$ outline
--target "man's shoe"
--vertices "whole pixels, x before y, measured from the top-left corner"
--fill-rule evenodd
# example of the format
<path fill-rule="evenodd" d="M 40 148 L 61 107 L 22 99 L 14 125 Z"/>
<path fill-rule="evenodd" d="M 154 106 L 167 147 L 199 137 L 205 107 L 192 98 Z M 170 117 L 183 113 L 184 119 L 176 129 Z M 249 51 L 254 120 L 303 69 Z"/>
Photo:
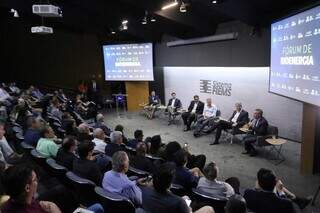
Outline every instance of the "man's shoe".
<path fill-rule="evenodd" d="M 189 131 L 191 130 L 190 127 L 186 127 L 186 129 L 185 127 L 183 131 L 186 131 L 184 132 Z"/>
<path fill-rule="evenodd" d="M 242 152 L 242 154 L 247 155 L 251 154 L 250 153 L 249 151 L 244 151 L 246 152 Z"/>
<path fill-rule="evenodd" d="M 214 142 L 210 143 L 210 145 L 218 145 L 220 143 L 218 142 Z"/>

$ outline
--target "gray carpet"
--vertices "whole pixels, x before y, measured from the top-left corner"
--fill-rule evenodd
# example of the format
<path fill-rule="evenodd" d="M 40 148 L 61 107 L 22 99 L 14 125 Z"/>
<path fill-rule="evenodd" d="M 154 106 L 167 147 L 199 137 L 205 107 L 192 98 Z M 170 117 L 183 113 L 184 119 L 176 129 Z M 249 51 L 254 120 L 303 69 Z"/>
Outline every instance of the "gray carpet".
<path fill-rule="evenodd" d="M 207 162 L 215 161 L 219 167 L 220 171 L 219 179 L 223 180 L 234 175 L 240 179 L 242 189 L 254 187 L 257 172 L 261 167 L 265 168 L 272 169 L 283 182 L 285 186 L 297 195 L 302 196 L 306 196 L 313 195 L 320 184 L 320 177 L 311 175 L 307 176 L 303 176 L 299 174 L 300 163 L 300 154 L 301 144 L 294 142 L 288 142 L 283 148 L 283 153 L 286 159 L 284 162 L 277 166 L 266 159 L 263 152 L 257 157 L 250 157 L 246 155 L 242 155 L 243 147 L 240 140 L 232 144 L 229 144 L 228 135 L 221 136 L 220 144 L 215 146 L 208 145 L 213 139 L 214 133 L 196 138 L 193 136 L 192 131 L 187 132 L 183 132 L 183 127 L 182 120 L 176 124 L 168 126 L 166 117 L 161 114 L 156 118 L 152 120 L 148 120 L 142 115 L 138 113 L 121 113 L 120 118 L 115 112 L 105 112 L 106 122 L 112 128 L 121 123 L 125 128 L 125 134 L 128 138 L 132 138 L 134 130 L 139 129 L 143 129 L 145 137 L 152 136 L 157 134 L 161 135 L 163 142 L 177 141 L 182 145 L 187 142 L 190 147 L 190 151 L 195 154 L 205 154 L 207 157 Z M 320 200 L 320 194 L 316 203 L 316 207 L 309 207 L 303 212 L 320 212 L 319 206 Z"/>

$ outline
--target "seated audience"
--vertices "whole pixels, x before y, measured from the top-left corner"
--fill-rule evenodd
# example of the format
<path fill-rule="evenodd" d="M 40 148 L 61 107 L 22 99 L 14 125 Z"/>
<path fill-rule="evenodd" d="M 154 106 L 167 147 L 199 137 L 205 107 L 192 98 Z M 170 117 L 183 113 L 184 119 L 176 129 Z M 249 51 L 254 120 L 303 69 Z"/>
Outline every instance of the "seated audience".
<path fill-rule="evenodd" d="M 144 179 L 139 179 L 136 181 L 132 181 L 127 177 L 126 172 L 128 171 L 129 167 L 129 159 L 127 155 L 124 151 L 117 151 L 112 157 L 112 170 L 105 173 L 103 178 L 102 185 L 104 189 L 110 192 L 118 194 L 127 198 L 133 202 L 136 206 L 140 206 L 142 203 L 142 196 L 141 191 L 137 184 L 143 184 Z"/>
<path fill-rule="evenodd" d="M 149 160 L 146 156 L 147 149 L 147 145 L 143 142 L 139 142 L 137 145 L 136 150 L 136 155 L 133 157 L 132 162 L 132 166 L 135 168 L 151 173 L 154 171 L 154 166 L 150 159 Z"/>
<path fill-rule="evenodd" d="M 115 131 L 120 131 L 122 133 L 123 143 L 123 144 L 127 144 L 128 142 L 128 141 L 124 134 L 124 127 L 121 125 L 117 125 L 114 130 Z"/>
<path fill-rule="evenodd" d="M 57 163 L 65 167 L 70 170 L 72 170 L 73 165 L 73 161 L 77 159 L 77 158 L 75 155 L 75 151 L 77 147 L 76 145 L 76 141 L 73 137 L 69 136 L 70 137 L 65 137 L 63 141 L 62 145 L 59 149 L 56 158 Z"/>
<path fill-rule="evenodd" d="M 175 157 L 174 162 L 176 166 L 175 176 L 173 182 L 180 185 L 184 187 L 185 189 L 190 190 L 193 188 L 197 187 L 200 177 L 203 177 L 203 175 L 199 168 L 188 169 L 186 166 L 188 157 L 187 158 L 187 153 L 183 150 L 181 149 L 175 153 Z"/>
<path fill-rule="evenodd" d="M 9 93 L 1 86 L 3 85 L 0 85 L 0 103 L 8 107 L 12 106 L 11 100 L 12 102 L 13 98 L 14 97 L 11 97 Z"/>
<path fill-rule="evenodd" d="M 24 135 L 24 142 L 32 146 L 36 147 L 37 145 L 38 140 L 41 138 L 41 125 L 39 120 L 33 117 L 29 117 L 27 121 L 27 125 L 28 129 L 26 131 Z"/>
<path fill-rule="evenodd" d="M 143 131 L 141 130 L 136 130 L 134 133 L 134 139 L 128 141 L 127 146 L 128 146 L 135 149 L 137 145 L 139 142 L 143 142 L 143 136 L 144 138 Z"/>
<path fill-rule="evenodd" d="M 188 149 L 188 144 L 185 144 L 184 148 L 183 149 L 187 152 L 188 158 L 187 168 L 192 168 L 196 167 L 201 169 L 202 170 L 205 164 L 206 160 L 206 156 L 204 155 L 191 155 Z M 174 161 L 174 154 L 178 151 L 182 149 L 181 145 L 178 142 L 174 141 L 168 143 L 165 148 L 163 158 L 168 161 Z"/>
<path fill-rule="evenodd" d="M 240 182 L 239 178 L 235 177 L 231 177 L 227 179 L 226 178 L 225 182 L 232 186 L 233 190 L 234 190 L 235 194 L 240 194 Z"/>
<path fill-rule="evenodd" d="M 89 126 L 85 123 L 83 123 L 79 125 L 78 130 L 78 134 L 77 139 L 80 143 L 87 140 L 93 140 L 93 138 L 91 134 L 90 135 L 90 130 Z"/>
<path fill-rule="evenodd" d="M 225 213 L 247 213 L 247 207 L 245 199 L 240 195 L 233 195 L 232 198 L 231 196 L 227 202 L 225 209 Z"/>
<path fill-rule="evenodd" d="M 1 208 L 1 213 L 12 213 L 17 212 L 34 213 L 38 212 L 59 213 L 61 212 L 57 205 L 51 202 L 45 201 L 40 201 L 35 199 L 37 191 L 38 185 L 38 180 L 37 175 L 34 170 L 27 165 L 19 165 L 8 168 L 5 172 L 3 180 L 6 190 L 6 194 L 10 196 L 10 198 Z"/>
<path fill-rule="evenodd" d="M 203 114 L 198 116 L 198 121 L 197 119 L 196 126 L 194 132 L 194 136 L 196 137 L 200 136 L 201 133 L 205 126 L 214 126 L 214 119 L 215 119 L 217 115 L 218 109 L 216 106 L 217 105 L 212 104 L 212 100 L 213 99 L 209 98 L 206 100 L 206 104 L 204 107 Z"/>
<path fill-rule="evenodd" d="M 18 101 L 17 105 L 14 106 L 12 110 L 10 115 L 11 121 L 15 122 L 19 124 L 24 127 L 26 126 L 27 118 L 32 115 L 30 111 L 32 110 L 28 107 L 28 106 L 23 98 L 19 98 Z"/>
<path fill-rule="evenodd" d="M 175 173 L 174 165 L 170 163 L 164 163 L 157 168 L 154 173 L 152 181 L 153 183 L 153 187 L 142 187 L 142 205 L 143 209 L 147 212 L 158 213 L 168 212 L 181 213 L 188 213 L 192 212 L 191 208 L 187 204 L 183 196 L 183 198 L 173 194 L 169 189 L 172 183 Z M 194 212 L 201 213 L 215 213 L 212 207 L 206 206 Z"/>
<path fill-rule="evenodd" d="M 18 95 L 22 92 L 21 91 L 19 87 L 17 87 L 15 82 L 11 82 L 13 83 L 10 83 L 9 88 L 11 93 L 17 96 Z"/>
<path fill-rule="evenodd" d="M 86 142 L 83 142 L 78 145 L 78 149 L 79 159 L 74 160 L 73 163 L 73 172 L 77 175 L 83 178 L 93 181 L 96 185 L 101 186 L 102 174 L 98 165 L 95 161 L 95 157 L 93 156 L 94 144 L 95 143 L 88 141 L 84 141 Z"/>
<path fill-rule="evenodd" d="M 194 98 L 193 102 L 192 100 L 188 108 L 188 111 L 183 113 L 182 112 L 182 117 L 185 126 L 184 131 L 188 131 L 191 130 L 191 126 L 192 122 L 196 120 L 197 116 L 202 114 L 204 109 L 204 103 L 199 100 L 199 96 L 197 95 L 195 95 Z"/>
<path fill-rule="evenodd" d="M 178 113 L 177 112 L 181 107 L 182 109 L 182 104 L 180 100 L 177 97 L 176 99 L 176 94 L 177 93 L 173 92 L 171 94 L 171 99 L 169 99 L 167 106 L 168 114 L 169 112 L 169 118 L 168 125 L 172 125 L 171 124 L 174 118 Z"/>
<path fill-rule="evenodd" d="M 250 131 L 243 139 L 243 141 L 246 151 L 242 153 L 245 154 L 250 154 L 250 156 L 256 156 L 257 154 L 257 152 L 253 145 L 256 141 L 258 136 L 263 136 L 267 134 L 268 123 L 266 119 L 263 116 L 263 111 L 260 109 L 256 109 L 254 112 L 254 119 L 251 120 L 249 124 L 249 127 Z"/>
<path fill-rule="evenodd" d="M 18 154 L 12 149 L 7 140 L 5 136 L 4 136 L 6 132 L 5 130 L 5 126 L 4 124 L 0 122 L 0 161 L 6 164 L 13 164 L 18 163 L 21 159 L 22 156 Z"/>
<path fill-rule="evenodd" d="M 150 143 L 151 144 L 150 149 L 150 154 L 155 157 L 162 157 L 164 154 L 164 149 L 165 151 L 164 144 L 162 144 L 162 140 L 160 135 L 156 135 L 152 137 Z"/>
<path fill-rule="evenodd" d="M 122 133 L 119 131 L 113 131 L 110 135 L 110 139 L 111 143 L 107 144 L 107 146 L 105 148 L 105 154 L 111 157 L 115 153 L 118 151 L 125 151 L 124 145 L 123 147 L 122 144 Z"/>
<path fill-rule="evenodd" d="M 102 129 L 107 136 L 110 136 L 111 131 L 112 132 L 110 128 L 107 127 L 104 121 L 104 116 L 100 113 L 98 114 L 97 114 L 96 118 L 96 122 L 94 128 L 98 128 Z"/>
<path fill-rule="evenodd" d="M 105 148 L 107 144 L 105 141 L 106 137 L 106 136 L 103 130 L 99 128 L 95 129 L 94 128 L 93 135 L 94 139 L 92 141 L 95 145 L 95 146 L 94 150 L 101 153 L 105 153 Z"/>
<path fill-rule="evenodd" d="M 42 130 L 42 136 L 39 140 L 36 147 L 36 150 L 43 155 L 48 158 L 50 157 L 55 158 L 57 154 L 59 147 L 54 141 L 54 140 L 56 137 L 53 130 L 49 125 Z"/>
<path fill-rule="evenodd" d="M 218 181 L 217 179 L 219 172 L 219 170 L 217 166 L 214 162 L 210 162 L 212 163 L 207 164 L 204 169 L 204 177 L 200 177 L 197 187 L 200 190 L 213 196 L 228 197 L 226 198 L 230 197 L 235 194 L 235 193 L 232 187 L 227 183 L 222 181 Z"/>
<path fill-rule="evenodd" d="M 293 204 L 289 199 L 281 198 L 275 193 L 274 193 L 277 182 L 277 178 L 273 172 L 269 170 L 264 170 L 263 172 L 259 171 L 257 176 L 258 178 L 257 185 L 257 189 L 247 189 L 244 194 L 244 197 L 247 203 L 247 208 L 257 213 L 293 213 L 295 212 Z"/>
<path fill-rule="evenodd" d="M 29 90 L 30 90 L 32 96 L 39 100 L 41 100 L 44 96 L 44 94 L 37 88 L 33 86 L 30 86 Z"/>
<path fill-rule="evenodd" d="M 235 110 L 232 115 L 229 119 L 229 121 L 221 120 L 216 124 L 212 130 L 217 129 L 215 136 L 215 141 L 209 145 L 212 145 L 219 144 L 219 138 L 220 140 L 222 130 L 232 129 L 232 134 L 237 134 L 235 133 L 239 132 L 239 128 L 243 127 L 244 125 L 248 123 L 249 119 L 249 117 L 248 112 L 242 109 L 242 104 L 240 103 L 236 103 L 235 106 Z"/>
<path fill-rule="evenodd" d="M 61 122 L 63 114 L 63 113 L 60 109 L 60 104 L 58 99 L 54 98 L 53 100 L 52 98 L 51 105 L 51 109 L 50 113 L 55 117 L 59 119 Z"/>

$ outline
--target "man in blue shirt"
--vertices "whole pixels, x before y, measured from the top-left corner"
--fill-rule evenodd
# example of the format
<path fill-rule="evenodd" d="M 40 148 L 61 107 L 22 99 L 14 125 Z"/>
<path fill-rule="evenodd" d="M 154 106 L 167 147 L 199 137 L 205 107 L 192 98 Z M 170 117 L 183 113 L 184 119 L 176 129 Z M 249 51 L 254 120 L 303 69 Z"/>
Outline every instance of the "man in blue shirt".
<path fill-rule="evenodd" d="M 24 142 L 35 147 L 37 146 L 37 143 L 38 141 L 41 137 L 40 128 L 40 124 L 39 120 L 38 120 L 33 117 L 29 117 L 27 121 L 27 124 L 28 128 L 25 133 L 24 138 Z"/>
<path fill-rule="evenodd" d="M 113 155 L 112 160 L 112 170 L 105 173 L 103 178 L 102 185 L 104 189 L 110 192 L 118 194 L 125 197 L 129 199 L 137 206 L 141 206 L 142 202 L 142 196 L 141 189 L 137 186 L 138 184 L 143 185 L 144 179 L 138 179 L 137 181 L 133 181 L 129 180 L 126 174 L 128 170 L 129 166 L 129 159 L 127 155 L 124 151 L 118 151 Z"/>

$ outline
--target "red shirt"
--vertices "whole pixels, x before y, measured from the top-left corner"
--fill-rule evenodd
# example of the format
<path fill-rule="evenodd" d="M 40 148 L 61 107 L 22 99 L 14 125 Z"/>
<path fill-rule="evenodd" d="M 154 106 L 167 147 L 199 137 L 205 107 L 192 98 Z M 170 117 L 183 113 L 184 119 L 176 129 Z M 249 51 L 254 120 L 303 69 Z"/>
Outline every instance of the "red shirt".
<path fill-rule="evenodd" d="M 17 202 L 10 198 L 7 202 L 5 202 L 1 209 L 1 212 L 4 213 L 46 213 L 41 207 L 38 200 L 33 200 L 31 204 L 22 204 Z"/>

